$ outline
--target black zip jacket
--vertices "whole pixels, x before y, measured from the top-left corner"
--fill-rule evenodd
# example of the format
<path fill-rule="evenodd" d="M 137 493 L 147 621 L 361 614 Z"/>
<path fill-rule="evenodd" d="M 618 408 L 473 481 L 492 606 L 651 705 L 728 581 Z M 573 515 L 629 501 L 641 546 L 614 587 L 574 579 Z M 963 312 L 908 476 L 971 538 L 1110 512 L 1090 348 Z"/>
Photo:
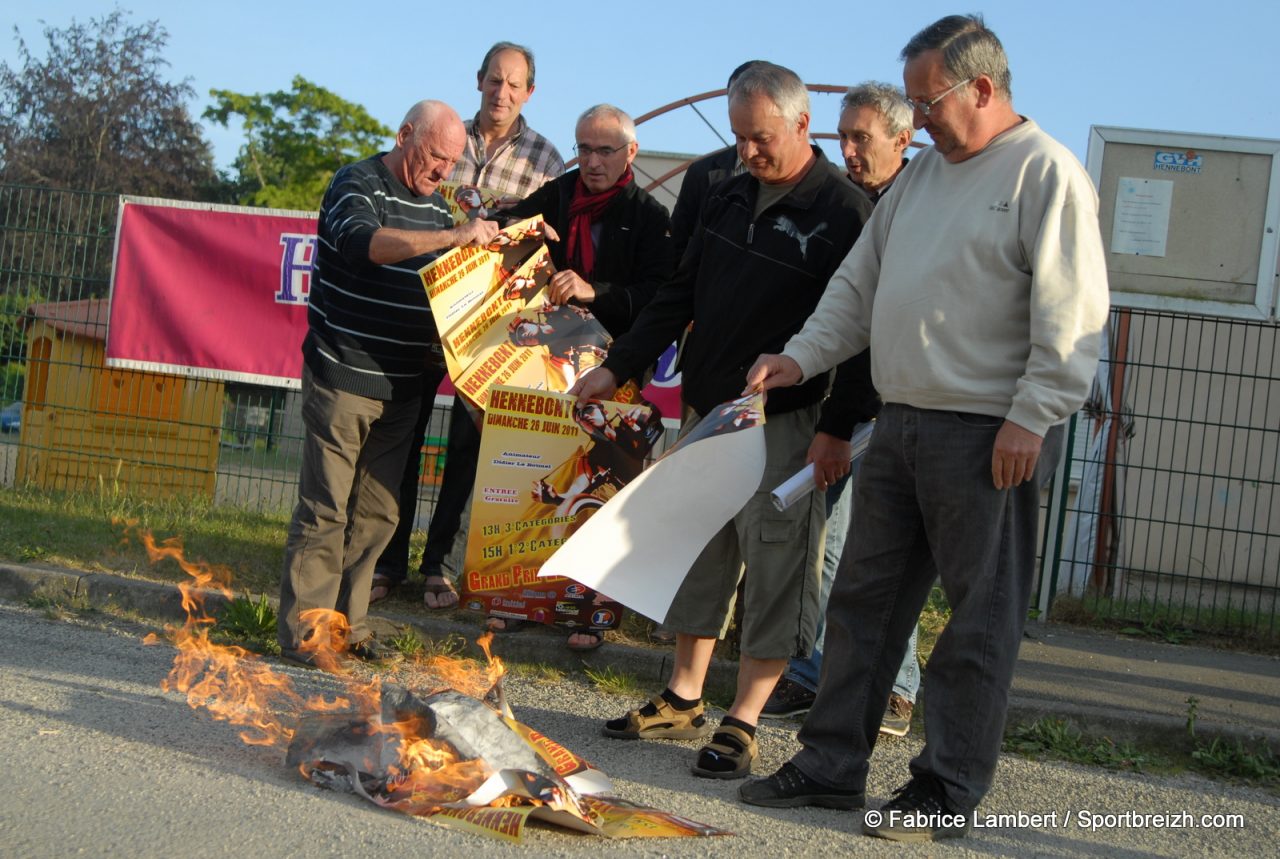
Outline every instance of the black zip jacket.
<path fill-rule="evenodd" d="M 675 273 L 642 312 L 629 332 L 616 339 L 604 364 L 619 381 L 633 377 L 654 361 L 691 321 L 693 325 L 682 359 L 683 400 L 700 414 L 741 395 L 747 372 L 760 353 L 778 353 L 813 311 L 830 278 L 856 240 L 873 207 L 866 195 L 854 186 L 814 146 L 815 164 L 794 188 L 755 219 L 753 215 L 759 182 L 748 173 L 727 180 L 711 188 L 686 252 Z M 823 374 L 800 385 L 771 391 L 766 401 L 766 413 L 783 413 L 823 400 L 829 379 Z"/>
<path fill-rule="evenodd" d="M 733 176 L 738 158 L 736 146 L 729 146 L 691 162 L 685 172 L 676 201 L 671 211 L 671 231 L 677 265 L 682 257 L 698 221 L 702 205 L 711 187 Z"/>

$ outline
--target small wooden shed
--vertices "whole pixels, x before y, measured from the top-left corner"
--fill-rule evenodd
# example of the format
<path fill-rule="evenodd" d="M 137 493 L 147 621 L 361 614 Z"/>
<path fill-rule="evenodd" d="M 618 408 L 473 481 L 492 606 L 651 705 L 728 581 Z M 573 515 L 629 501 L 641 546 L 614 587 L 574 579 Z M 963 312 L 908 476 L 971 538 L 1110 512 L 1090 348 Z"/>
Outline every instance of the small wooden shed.
<path fill-rule="evenodd" d="M 34 305 L 26 310 L 27 374 L 16 480 L 52 490 L 105 489 L 146 496 L 201 495 L 213 499 L 222 420 L 223 383 L 105 366 L 108 301 L 102 298 Z"/>

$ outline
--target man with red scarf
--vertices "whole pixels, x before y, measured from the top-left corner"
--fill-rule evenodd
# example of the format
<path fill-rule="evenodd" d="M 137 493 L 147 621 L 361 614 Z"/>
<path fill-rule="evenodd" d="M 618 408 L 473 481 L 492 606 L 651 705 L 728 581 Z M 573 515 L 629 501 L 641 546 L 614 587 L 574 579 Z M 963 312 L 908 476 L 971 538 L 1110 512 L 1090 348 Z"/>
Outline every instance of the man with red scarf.
<path fill-rule="evenodd" d="M 548 281 L 550 303 L 586 306 L 614 338 L 628 331 L 638 314 L 673 271 L 675 263 L 670 234 L 670 218 L 666 208 L 636 184 L 631 166 L 638 151 L 634 122 L 622 109 L 603 103 L 584 111 L 575 128 L 578 168 L 547 183 L 524 200 L 500 214 L 499 220 L 514 221 L 540 213 L 550 228 L 547 245 L 556 271 Z M 592 649 L 603 641 L 598 631 L 572 634 L 568 645 L 574 649 Z M 511 621 L 491 617 L 491 628 L 504 629 Z"/>
<path fill-rule="evenodd" d="M 553 304 L 569 302 L 589 308 L 614 338 L 628 330 L 642 307 L 651 299 L 657 288 L 672 272 L 675 263 L 670 240 L 670 218 L 666 208 L 636 184 L 631 166 L 638 151 L 633 120 L 617 107 L 601 103 L 583 112 L 576 125 L 577 169 L 547 183 L 524 200 L 502 213 L 502 220 L 518 219 L 541 213 L 560 240 L 547 243 L 556 272 L 549 283 L 549 297 Z"/>

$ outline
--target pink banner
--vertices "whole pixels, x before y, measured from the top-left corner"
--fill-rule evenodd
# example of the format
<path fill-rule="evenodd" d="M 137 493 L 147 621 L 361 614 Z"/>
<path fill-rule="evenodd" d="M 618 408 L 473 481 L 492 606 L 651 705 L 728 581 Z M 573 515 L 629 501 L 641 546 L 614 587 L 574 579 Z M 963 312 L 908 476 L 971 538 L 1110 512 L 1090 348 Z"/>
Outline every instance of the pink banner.
<path fill-rule="evenodd" d="M 301 344 L 307 329 L 306 309 L 316 249 L 316 214 L 122 197 L 112 281 L 106 360 L 110 366 L 283 387 L 299 388 L 301 372 Z M 679 420 L 679 375 L 671 373 L 674 346 L 662 357 L 654 379 L 644 392 L 673 424 Z M 440 387 L 440 395 L 453 394 L 447 377 Z"/>
<path fill-rule="evenodd" d="M 306 331 L 307 302 L 316 247 L 316 218 L 315 214 L 178 203 L 122 197 L 113 274 L 107 348 L 108 365 L 260 384 L 298 387 L 301 371 L 301 343 Z"/>

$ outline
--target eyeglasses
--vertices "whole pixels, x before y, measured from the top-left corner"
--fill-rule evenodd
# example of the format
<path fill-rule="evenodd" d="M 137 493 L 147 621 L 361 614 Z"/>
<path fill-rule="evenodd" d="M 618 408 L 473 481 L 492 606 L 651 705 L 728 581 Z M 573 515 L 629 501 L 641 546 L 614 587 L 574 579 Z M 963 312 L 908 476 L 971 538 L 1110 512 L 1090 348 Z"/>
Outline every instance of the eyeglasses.
<path fill-rule="evenodd" d="M 599 155 L 602 159 L 607 158 L 620 151 L 628 147 L 627 145 L 616 147 L 592 147 L 580 144 L 575 144 L 573 150 L 580 160 L 585 161 L 592 155 Z"/>
<path fill-rule="evenodd" d="M 929 117 L 934 107 L 949 95 L 961 87 L 966 85 L 974 80 L 974 78 L 969 78 L 955 84 L 939 95 L 926 101 L 917 101 L 910 98 L 904 99 L 913 111 L 919 111 L 922 116 Z"/>

